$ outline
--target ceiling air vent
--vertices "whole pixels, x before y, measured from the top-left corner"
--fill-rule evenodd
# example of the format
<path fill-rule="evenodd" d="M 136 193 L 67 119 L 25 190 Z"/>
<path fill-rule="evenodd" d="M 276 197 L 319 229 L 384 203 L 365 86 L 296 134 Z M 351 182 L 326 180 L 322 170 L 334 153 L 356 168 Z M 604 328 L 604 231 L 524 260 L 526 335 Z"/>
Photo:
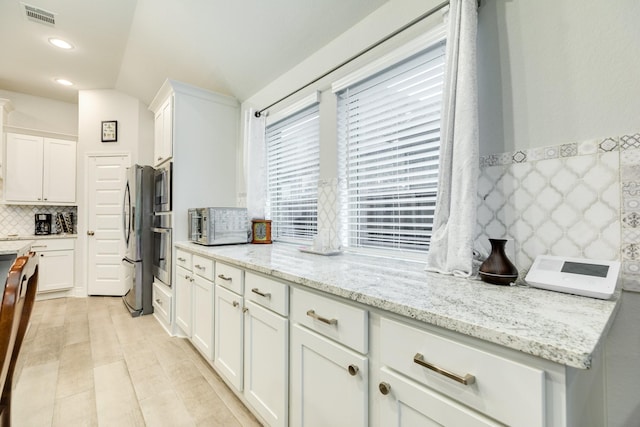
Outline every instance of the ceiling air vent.
<path fill-rule="evenodd" d="M 54 13 L 32 6 L 22 3 L 24 7 L 26 18 L 31 21 L 47 25 L 54 26 L 55 24 L 55 17 Z"/>

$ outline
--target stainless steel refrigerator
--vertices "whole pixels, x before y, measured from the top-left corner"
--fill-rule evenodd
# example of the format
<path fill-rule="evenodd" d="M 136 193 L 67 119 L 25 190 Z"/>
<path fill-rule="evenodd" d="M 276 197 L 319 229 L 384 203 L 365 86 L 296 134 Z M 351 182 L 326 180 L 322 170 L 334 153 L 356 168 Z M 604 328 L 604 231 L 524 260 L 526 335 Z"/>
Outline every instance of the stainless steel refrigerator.
<path fill-rule="evenodd" d="M 122 298 L 133 317 L 153 313 L 152 296 L 153 274 L 152 270 L 153 256 L 153 234 L 152 230 L 153 214 L 153 179 L 154 169 L 150 166 L 135 165 L 127 169 L 127 177 L 124 195 L 122 213 L 124 240 L 126 246 L 125 255 L 122 260 L 124 271 L 124 276 L 128 291 Z"/>

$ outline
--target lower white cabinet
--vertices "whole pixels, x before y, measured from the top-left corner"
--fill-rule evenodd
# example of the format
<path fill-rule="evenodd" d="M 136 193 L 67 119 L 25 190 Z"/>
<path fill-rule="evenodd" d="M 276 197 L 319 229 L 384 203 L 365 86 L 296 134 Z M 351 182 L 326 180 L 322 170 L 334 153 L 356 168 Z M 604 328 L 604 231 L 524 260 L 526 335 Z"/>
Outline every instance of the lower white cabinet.
<path fill-rule="evenodd" d="M 288 319 L 262 307 L 251 301 L 245 300 L 244 339 L 244 395 L 249 403 L 271 427 L 287 427 L 288 413 Z"/>
<path fill-rule="evenodd" d="M 214 365 L 220 372 L 236 390 L 242 391 L 243 387 L 243 300 L 241 296 L 217 284 L 215 287 L 214 330 L 215 343 L 214 348 Z"/>
<path fill-rule="evenodd" d="M 214 302 L 214 283 L 198 275 L 195 275 L 193 285 L 193 320 L 191 341 L 201 352 L 207 359 L 213 360 L 213 324 Z"/>
<path fill-rule="evenodd" d="M 74 287 L 74 275 L 75 239 L 42 239 L 34 242 L 31 247 L 32 251 L 35 251 L 39 259 L 39 267 L 38 292 L 41 293 L 68 290 Z"/>
<path fill-rule="evenodd" d="M 503 426 L 464 406 L 440 394 L 386 368 L 382 368 L 380 374 L 379 393 L 384 396 L 380 399 L 379 409 L 380 419 L 379 425 L 389 427 L 453 426 L 460 427 L 491 426 Z"/>
<path fill-rule="evenodd" d="M 368 426 L 368 361 L 367 357 L 353 351 L 298 324 L 294 324 L 291 328 L 291 382 L 290 405 L 291 416 L 290 425 L 304 427 L 337 427 L 342 426 L 349 427 Z"/>
<path fill-rule="evenodd" d="M 176 297 L 175 314 L 175 323 L 182 331 L 186 336 L 191 337 L 192 331 L 192 296 L 194 279 L 192 273 L 188 270 L 180 266 L 176 266 L 175 293 Z"/>
<path fill-rule="evenodd" d="M 172 317 L 172 299 L 171 288 L 170 288 L 161 282 L 153 280 L 153 306 L 154 308 L 153 315 L 166 330 L 170 332 Z"/>

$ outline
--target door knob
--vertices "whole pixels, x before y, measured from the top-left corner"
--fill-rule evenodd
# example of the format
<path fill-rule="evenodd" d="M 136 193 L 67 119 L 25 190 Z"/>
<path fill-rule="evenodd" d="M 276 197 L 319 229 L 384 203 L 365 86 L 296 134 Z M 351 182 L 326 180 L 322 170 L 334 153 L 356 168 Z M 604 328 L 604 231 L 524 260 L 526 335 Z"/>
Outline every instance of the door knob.
<path fill-rule="evenodd" d="M 91 231 L 87 231 L 87 235 L 92 236 L 96 233 L 95 232 L 90 230 Z"/>

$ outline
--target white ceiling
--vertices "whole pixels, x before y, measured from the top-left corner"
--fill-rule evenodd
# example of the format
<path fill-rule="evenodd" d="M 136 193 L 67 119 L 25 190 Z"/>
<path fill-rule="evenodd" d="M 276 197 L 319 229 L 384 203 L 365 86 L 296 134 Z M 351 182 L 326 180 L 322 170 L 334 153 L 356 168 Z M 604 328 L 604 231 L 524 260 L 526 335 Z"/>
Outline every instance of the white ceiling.
<path fill-rule="evenodd" d="M 77 91 L 85 89 L 115 89 L 135 97 L 148 104 L 167 77 L 234 96 L 240 100 L 246 99 L 283 73 L 332 40 L 379 7 L 388 0 L 86 0 L 0 0 L 0 89 L 18 92 L 70 102 L 77 103 Z M 55 27 L 33 22 L 25 17 L 23 3 L 55 13 Z M 51 37 L 61 37 L 76 46 L 73 50 L 65 51 L 50 46 L 47 41 Z M 75 82 L 74 87 L 64 87 L 54 82 L 53 78 L 64 78 Z"/>

